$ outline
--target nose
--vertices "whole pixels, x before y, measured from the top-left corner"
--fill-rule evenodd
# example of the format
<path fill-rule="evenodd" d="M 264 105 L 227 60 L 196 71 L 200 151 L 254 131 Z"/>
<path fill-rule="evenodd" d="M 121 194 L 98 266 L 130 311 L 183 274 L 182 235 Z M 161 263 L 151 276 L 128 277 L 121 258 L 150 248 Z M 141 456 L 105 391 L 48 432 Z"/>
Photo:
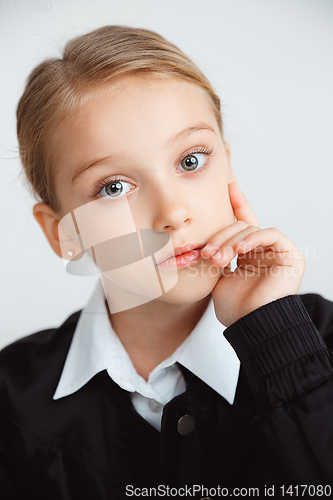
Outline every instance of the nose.
<path fill-rule="evenodd" d="M 184 226 L 188 225 L 191 221 L 191 217 L 190 210 L 184 198 L 184 193 L 180 193 L 169 186 L 167 189 L 159 191 L 154 201 L 154 211 L 153 228 L 157 231 L 174 231 Z"/>

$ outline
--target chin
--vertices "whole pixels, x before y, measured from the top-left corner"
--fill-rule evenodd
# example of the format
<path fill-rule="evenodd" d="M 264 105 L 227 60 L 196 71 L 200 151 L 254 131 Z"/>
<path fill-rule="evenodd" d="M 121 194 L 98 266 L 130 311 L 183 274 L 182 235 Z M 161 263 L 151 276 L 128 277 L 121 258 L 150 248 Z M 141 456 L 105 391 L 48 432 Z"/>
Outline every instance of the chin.
<path fill-rule="evenodd" d="M 212 291 L 219 280 L 220 276 L 215 277 L 213 276 L 183 276 L 180 272 L 177 284 L 171 289 L 157 299 L 160 301 L 176 304 L 187 304 L 196 302 L 208 296 Z"/>

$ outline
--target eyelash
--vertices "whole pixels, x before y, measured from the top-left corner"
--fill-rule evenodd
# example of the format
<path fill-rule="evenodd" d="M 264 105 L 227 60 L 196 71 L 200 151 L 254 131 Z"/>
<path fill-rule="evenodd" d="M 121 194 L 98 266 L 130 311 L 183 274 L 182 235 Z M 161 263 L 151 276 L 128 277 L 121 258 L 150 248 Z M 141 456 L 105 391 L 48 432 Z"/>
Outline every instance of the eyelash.
<path fill-rule="evenodd" d="M 89 196 L 93 198 L 99 195 L 103 188 L 108 185 L 115 182 L 120 181 L 127 182 L 128 184 L 132 184 L 128 181 L 123 179 L 121 176 L 116 175 L 111 177 L 104 179 L 100 181 L 96 184 L 95 189 Z M 184 153 L 180 159 L 179 163 L 181 163 L 185 158 L 194 154 L 205 154 L 207 157 L 213 153 L 213 149 L 209 149 L 205 147 L 202 147 L 193 149 L 189 152 Z M 209 163 L 209 159 L 206 159 L 204 165 L 196 170 L 186 172 L 185 170 L 180 173 L 189 173 L 193 175 L 196 174 L 200 174 L 208 167 Z"/>

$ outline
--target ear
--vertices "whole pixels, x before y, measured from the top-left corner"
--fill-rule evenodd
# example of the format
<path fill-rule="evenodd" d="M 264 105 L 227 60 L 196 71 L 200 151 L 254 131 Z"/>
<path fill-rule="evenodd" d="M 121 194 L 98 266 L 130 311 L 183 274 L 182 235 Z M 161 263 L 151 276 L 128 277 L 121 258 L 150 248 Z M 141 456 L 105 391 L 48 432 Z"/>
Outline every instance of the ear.
<path fill-rule="evenodd" d="M 33 208 L 33 213 L 35 218 L 41 227 L 50 245 L 56 254 L 60 257 L 67 257 L 63 256 L 62 252 L 65 248 L 61 248 L 60 241 L 59 233 L 58 229 L 59 223 L 62 217 L 51 209 L 49 205 L 45 203 L 37 203 Z M 69 235 L 66 239 L 66 248 L 67 248 L 75 253 L 77 252 L 77 244 Z"/>
<path fill-rule="evenodd" d="M 224 142 L 225 148 L 227 153 L 230 170 L 230 183 L 233 182 L 237 185 L 238 185 L 236 177 L 233 170 L 231 159 L 231 150 L 229 142 L 225 141 Z"/>

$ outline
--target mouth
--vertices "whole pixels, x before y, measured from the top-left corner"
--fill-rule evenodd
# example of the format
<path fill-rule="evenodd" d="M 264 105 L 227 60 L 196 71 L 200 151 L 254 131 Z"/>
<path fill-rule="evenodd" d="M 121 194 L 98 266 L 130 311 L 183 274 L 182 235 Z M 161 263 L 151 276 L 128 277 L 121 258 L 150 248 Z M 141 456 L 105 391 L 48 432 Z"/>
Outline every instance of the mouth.
<path fill-rule="evenodd" d="M 188 243 L 181 246 L 174 248 L 174 252 L 170 252 L 156 265 L 160 268 L 164 269 L 171 268 L 176 268 L 185 267 L 197 261 L 201 256 L 201 250 L 205 245 L 205 243 Z"/>

